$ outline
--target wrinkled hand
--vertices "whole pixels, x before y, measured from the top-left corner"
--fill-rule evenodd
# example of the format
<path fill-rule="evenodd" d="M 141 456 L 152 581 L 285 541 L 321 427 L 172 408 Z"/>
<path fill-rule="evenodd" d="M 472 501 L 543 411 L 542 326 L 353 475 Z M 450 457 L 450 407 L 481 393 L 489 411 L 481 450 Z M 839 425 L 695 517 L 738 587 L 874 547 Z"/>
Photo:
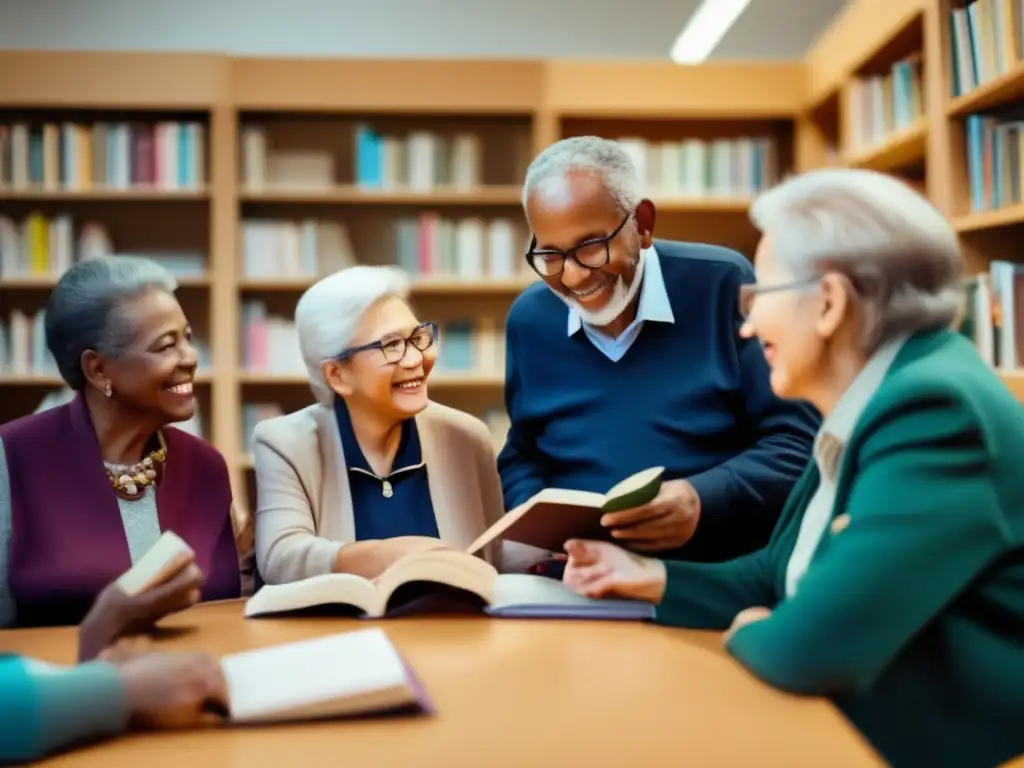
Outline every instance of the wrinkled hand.
<path fill-rule="evenodd" d="M 603 515 L 601 521 L 602 526 L 612 529 L 611 535 L 628 548 L 638 551 L 655 552 L 678 548 L 688 542 L 695 532 L 700 516 L 700 500 L 693 486 L 685 480 L 664 481 L 657 496 L 649 504 Z"/>
<path fill-rule="evenodd" d="M 216 658 L 202 653 L 174 653 L 153 652 L 127 655 L 123 658 L 110 660 L 120 673 L 125 689 L 130 717 L 130 727 L 141 729 L 169 729 L 190 728 L 218 722 L 220 718 L 217 713 L 226 713 L 228 709 L 228 692 L 220 664 Z"/>
<path fill-rule="evenodd" d="M 167 580 L 138 595 L 130 596 L 114 583 L 107 586 L 100 594 L 79 628 L 79 661 L 91 659 L 126 635 L 147 630 L 164 616 L 190 607 L 200 601 L 203 576 L 191 554 L 177 559 Z"/>
<path fill-rule="evenodd" d="M 735 616 L 730 627 L 723 636 L 723 643 L 727 643 L 738 630 L 749 624 L 769 618 L 773 614 L 769 608 L 758 606 L 748 608 L 741 611 Z"/>
<path fill-rule="evenodd" d="M 386 539 L 359 541 L 343 545 L 338 551 L 332 569 L 335 573 L 352 573 L 370 579 L 376 578 L 399 559 L 414 552 L 450 548 L 437 538 L 417 536 L 403 536 Z"/>
<path fill-rule="evenodd" d="M 586 540 L 568 540 L 565 545 L 567 562 L 562 582 L 586 597 L 618 597 L 641 600 L 655 604 L 660 602 L 664 593 L 666 576 L 664 564 L 659 560 L 643 557 L 627 551 L 611 543 Z"/>

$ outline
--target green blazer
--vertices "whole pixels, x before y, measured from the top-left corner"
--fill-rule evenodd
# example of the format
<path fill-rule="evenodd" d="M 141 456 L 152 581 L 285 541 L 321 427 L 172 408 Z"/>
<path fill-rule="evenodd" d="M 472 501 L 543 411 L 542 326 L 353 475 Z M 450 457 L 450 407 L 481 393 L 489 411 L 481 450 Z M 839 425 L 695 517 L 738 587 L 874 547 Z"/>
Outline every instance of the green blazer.
<path fill-rule="evenodd" d="M 758 552 L 721 564 L 666 562 L 667 586 L 656 620 L 667 625 L 726 629 L 740 610 L 758 605 L 773 609 L 771 617 L 737 630 L 726 649 L 748 670 L 768 684 L 793 692 L 828 696 L 887 760 L 897 766 L 991 766 L 1024 752 L 1024 410 L 963 336 L 947 331 L 917 333 L 906 342 L 854 428 L 839 467 L 833 516 L 849 515 L 848 525 L 826 531 L 793 598 L 785 598 L 786 569 L 804 513 L 820 481 L 813 462 L 793 489 L 768 545 Z"/>

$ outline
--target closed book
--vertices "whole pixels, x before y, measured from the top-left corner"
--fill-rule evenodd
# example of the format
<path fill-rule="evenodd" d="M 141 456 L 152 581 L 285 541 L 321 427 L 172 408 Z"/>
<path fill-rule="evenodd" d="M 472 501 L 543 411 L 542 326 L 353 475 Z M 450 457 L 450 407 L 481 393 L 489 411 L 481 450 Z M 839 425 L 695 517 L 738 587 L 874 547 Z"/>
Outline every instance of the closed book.
<path fill-rule="evenodd" d="M 358 716 L 374 714 L 408 712 L 428 713 L 433 709 L 421 685 L 383 630 L 372 628 L 321 637 L 233 654 L 222 658 L 221 665 L 227 688 L 228 720 L 235 725 Z"/>

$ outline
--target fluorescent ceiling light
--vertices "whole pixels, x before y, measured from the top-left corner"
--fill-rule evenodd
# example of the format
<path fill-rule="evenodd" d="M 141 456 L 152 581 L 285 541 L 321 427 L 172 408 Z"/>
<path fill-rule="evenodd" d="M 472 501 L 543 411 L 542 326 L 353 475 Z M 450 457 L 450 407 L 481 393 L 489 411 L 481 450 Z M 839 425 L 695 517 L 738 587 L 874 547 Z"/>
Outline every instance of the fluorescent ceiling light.
<path fill-rule="evenodd" d="M 670 55 L 674 62 L 680 64 L 698 64 L 704 61 L 717 46 L 752 0 L 701 0 L 700 4 L 686 23 L 673 45 Z"/>

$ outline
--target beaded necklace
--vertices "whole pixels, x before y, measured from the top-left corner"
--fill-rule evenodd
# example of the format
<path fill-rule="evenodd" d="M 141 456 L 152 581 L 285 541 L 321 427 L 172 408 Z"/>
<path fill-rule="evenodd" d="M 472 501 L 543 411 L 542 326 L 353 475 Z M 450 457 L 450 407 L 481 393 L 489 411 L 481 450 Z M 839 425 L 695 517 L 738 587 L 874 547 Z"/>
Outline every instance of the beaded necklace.
<path fill-rule="evenodd" d="M 167 456 L 167 448 L 162 432 L 157 432 L 159 447 L 135 464 L 108 466 L 106 470 L 112 486 L 116 494 L 121 498 L 133 501 L 142 498 L 148 486 L 159 482 L 162 476 L 163 466 Z"/>

